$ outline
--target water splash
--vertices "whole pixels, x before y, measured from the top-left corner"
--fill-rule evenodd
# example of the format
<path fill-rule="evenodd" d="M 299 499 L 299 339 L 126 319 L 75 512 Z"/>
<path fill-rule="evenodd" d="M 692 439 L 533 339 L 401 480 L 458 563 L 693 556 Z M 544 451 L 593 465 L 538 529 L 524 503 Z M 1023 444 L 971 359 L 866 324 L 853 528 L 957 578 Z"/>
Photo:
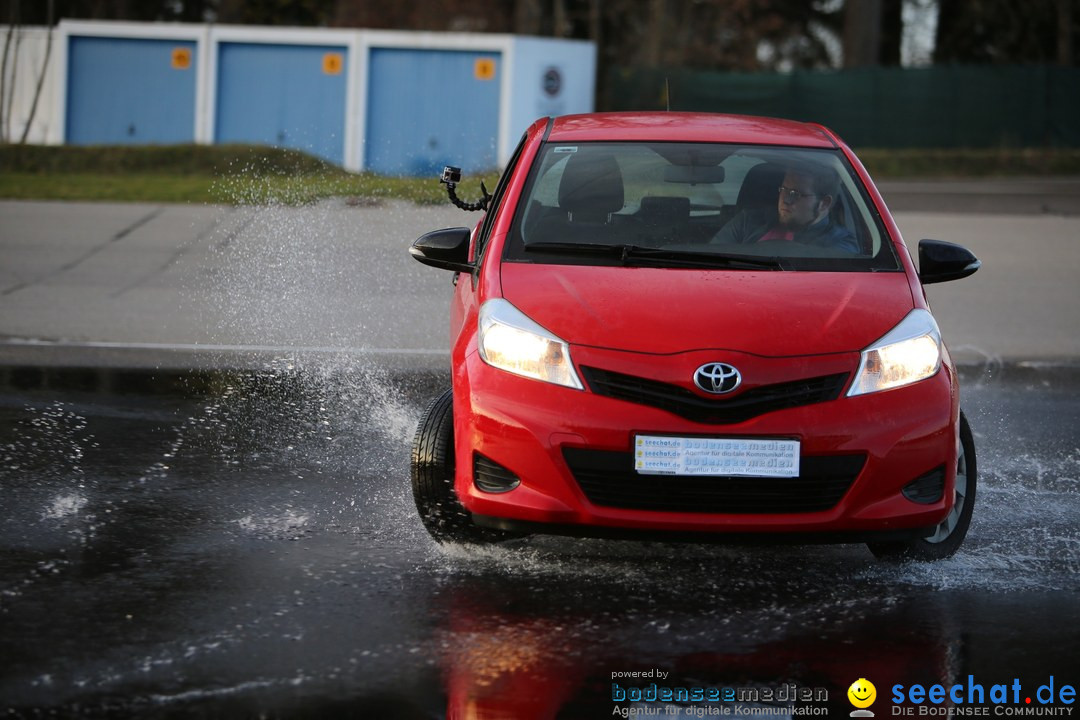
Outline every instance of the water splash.
<path fill-rule="evenodd" d="M 280 514 L 266 517 L 255 517 L 251 515 L 246 516 L 236 521 L 243 530 L 253 535 L 267 539 L 278 540 L 282 539 L 295 540 L 302 538 L 310 531 L 307 527 L 311 519 L 310 515 L 290 509 Z"/>
<path fill-rule="evenodd" d="M 221 414 L 222 406 L 229 401 L 236 389 L 231 386 L 225 386 L 216 399 L 204 405 L 200 412 L 187 416 L 173 432 L 173 438 L 160 455 L 160 459 L 154 462 L 141 473 L 138 480 L 140 484 L 162 485 L 170 473 L 171 465 L 179 456 L 192 437 L 204 432 L 219 432 L 226 426 Z"/>
<path fill-rule="evenodd" d="M 60 401 L 54 401 L 44 406 L 25 406 L 26 417 L 16 426 L 14 438 L 3 449 L 3 460 L 0 466 L 0 478 L 12 508 L 8 516 L 15 516 L 17 506 L 29 503 L 39 506 L 39 511 L 28 515 L 38 517 L 47 533 L 61 533 L 81 544 L 90 543 L 99 528 L 98 515 L 104 512 L 111 512 L 112 500 L 100 497 L 97 478 L 88 475 L 83 467 L 86 451 L 99 445 L 88 429 L 87 419 L 73 409 L 71 404 Z"/>
<path fill-rule="evenodd" d="M 79 515 L 85 508 L 89 501 L 85 495 L 78 493 L 56 495 L 51 504 L 47 506 L 42 516 L 43 519 L 50 520 L 55 520 L 64 519 Z"/>
<path fill-rule="evenodd" d="M 265 507 L 244 509 L 239 518 L 280 518 L 284 508 L 309 518 L 309 527 L 331 528 L 388 538 L 401 527 L 418 528 L 407 480 L 409 446 L 425 400 L 408 399 L 412 377 L 391 376 L 385 364 L 370 361 L 409 321 L 395 301 L 417 270 L 404 251 L 413 236 L 395 237 L 417 209 L 408 204 L 389 202 L 357 209 L 339 200 L 310 201 L 304 197 L 306 182 L 268 174 L 256 167 L 240 167 L 218 188 L 239 205 L 234 223 L 220 227 L 210 239 L 215 274 L 190 278 L 187 294 L 215 300 L 191 305 L 208 309 L 203 321 L 216 344 L 263 348 L 240 361 L 257 372 L 236 378 L 218 416 L 239 427 L 251 427 L 252 435 L 239 439 L 226 430 L 218 435 L 228 471 L 269 464 L 291 473 L 298 488 L 324 487 L 316 502 L 301 491 L 286 503 L 269 499 Z M 386 254 L 399 258 L 400 274 L 386 270 Z M 373 297 L 386 298 L 377 307 L 370 304 Z M 221 359 L 224 365 L 237 362 L 233 357 Z"/>

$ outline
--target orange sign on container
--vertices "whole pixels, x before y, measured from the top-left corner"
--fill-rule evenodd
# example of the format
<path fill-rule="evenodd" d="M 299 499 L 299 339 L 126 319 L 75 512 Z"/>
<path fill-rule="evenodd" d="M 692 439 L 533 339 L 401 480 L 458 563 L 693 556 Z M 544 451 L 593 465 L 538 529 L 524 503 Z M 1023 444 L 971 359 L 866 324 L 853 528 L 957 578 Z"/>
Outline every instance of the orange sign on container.
<path fill-rule="evenodd" d="M 337 75 L 341 73 L 343 69 L 343 57 L 341 53 L 329 52 L 323 55 L 322 62 L 322 70 L 324 74 L 333 75 Z"/>
<path fill-rule="evenodd" d="M 480 58 L 475 61 L 474 68 L 474 75 L 477 80 L 490 80 L 494 79 L 496 72 L 496 64 L 494 59 L 488 58 Z"/>
<path fill-rule="evenodd" d="M 189 69 L 191 65 L 191 49 L 183 47 L 177 47 L 172 50 L 171 55 L 171 66 L 173 69 L 184 70 Z"/>

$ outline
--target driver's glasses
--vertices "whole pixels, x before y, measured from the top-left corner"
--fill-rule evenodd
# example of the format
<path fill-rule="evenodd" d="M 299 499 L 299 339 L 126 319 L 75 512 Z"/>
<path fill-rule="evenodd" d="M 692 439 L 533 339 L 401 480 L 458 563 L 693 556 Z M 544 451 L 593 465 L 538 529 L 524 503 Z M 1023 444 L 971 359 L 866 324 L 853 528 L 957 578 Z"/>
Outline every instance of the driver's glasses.
<path fill-rule="evenodd" d="M 793 204 L 805 197 L 809 197 L 816 196 L 816 193 L 808 193 L 783 186 L 778 187 L 779 194 L 784 203 Z"/>

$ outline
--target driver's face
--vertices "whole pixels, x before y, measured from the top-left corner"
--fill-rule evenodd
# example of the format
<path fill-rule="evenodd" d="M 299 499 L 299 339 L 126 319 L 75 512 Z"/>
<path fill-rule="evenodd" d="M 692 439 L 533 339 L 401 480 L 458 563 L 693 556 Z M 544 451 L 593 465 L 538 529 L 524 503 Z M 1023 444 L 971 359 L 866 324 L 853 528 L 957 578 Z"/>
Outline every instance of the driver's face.
<path fill-rule="evenodd" d="M 779 192 L 778 205 L 779 224 L 794 230 L 801 230 L 807 227 L 817 219 L 821 198 L 814 193 L 813 181 L 810 176 L 791 172 L 787 172 Z"/>

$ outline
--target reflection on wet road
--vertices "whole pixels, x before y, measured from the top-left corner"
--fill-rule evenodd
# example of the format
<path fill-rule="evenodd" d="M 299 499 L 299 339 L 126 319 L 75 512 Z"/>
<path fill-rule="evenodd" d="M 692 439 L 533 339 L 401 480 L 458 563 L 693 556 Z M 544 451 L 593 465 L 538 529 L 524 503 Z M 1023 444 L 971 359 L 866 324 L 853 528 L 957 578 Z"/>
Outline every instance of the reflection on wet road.
<path fill-rule="evenodd" d="M 392 717 L 611 717 L 613 686 L 825 688 L 832 715 L 848 715 L 847 688 L 857 677 L 878 685 L 878 716 L 887 715 L 892 686 L 978 681 L 987 685 L 1019 681 L 1031 693 L 1052 676 L 1075 685 L 1080 592 L 1080 397 L 1075 373 L 1021 371 L 964 385 L 964 400 L 980 453 L 981 488 L 969 541 L 955 558 L 938 564 L 879 565 L 862 546 L 736 547 L 533 538 L 485 549 L 439 548 L 429 540 L 415 515 L 408 487 L 408 443 L 423 407 L 448 381 L 448 376 L 357 371 L 346 363 L 305 369 L 282 365 L 270 373 L 204 382 L 198 396 L 118 394 L 43 389 L 9 390 L 0 401 L 0 713 L 171 716 L 182 714 Z"/>

